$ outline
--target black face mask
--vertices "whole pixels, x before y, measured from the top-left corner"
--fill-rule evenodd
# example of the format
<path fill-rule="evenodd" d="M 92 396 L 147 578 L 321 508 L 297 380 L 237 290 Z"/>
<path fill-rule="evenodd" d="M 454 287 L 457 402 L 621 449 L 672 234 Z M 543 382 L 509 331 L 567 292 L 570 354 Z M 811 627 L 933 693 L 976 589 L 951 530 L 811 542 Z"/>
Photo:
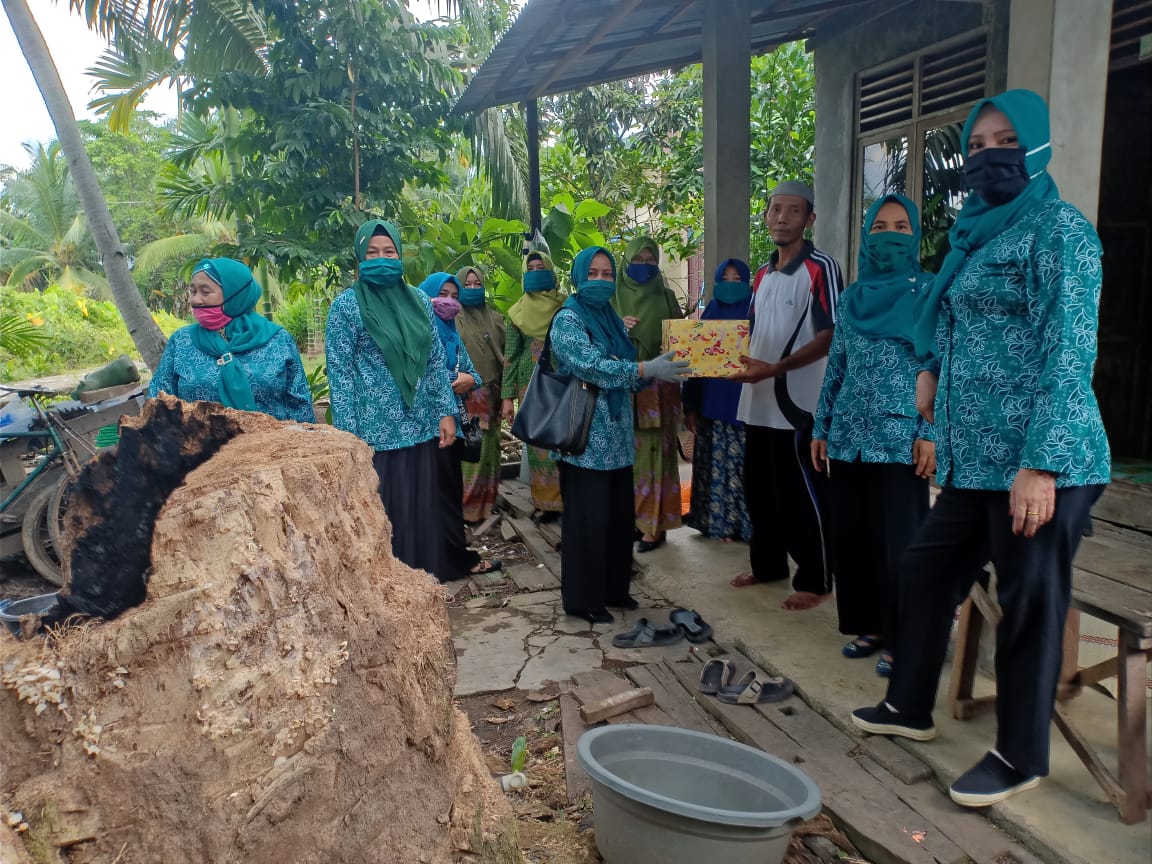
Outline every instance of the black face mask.
<path fill-rule="evenodd" d="M 985 148 L 968 157 L 964 167 L 964 177 L 967 187 L 994 207 L 1007 203 L 1024 191 L 1030 180 L 1025 164 L 1026 149 L 1022 147 L 1012 148 Z"/>

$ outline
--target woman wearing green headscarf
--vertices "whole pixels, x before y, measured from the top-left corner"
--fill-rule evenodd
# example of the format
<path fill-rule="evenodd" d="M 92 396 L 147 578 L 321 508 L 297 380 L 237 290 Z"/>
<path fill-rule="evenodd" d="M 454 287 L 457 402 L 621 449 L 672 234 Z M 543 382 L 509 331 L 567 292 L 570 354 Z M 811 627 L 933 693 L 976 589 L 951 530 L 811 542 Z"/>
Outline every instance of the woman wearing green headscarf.
<path fill-rule="evenodd" d="M 969 194 L 949 234 L 950 249 L 918 312 L 914 335 L 923 370 L 918 389 L 923 415 L 935 425 L 938 498 L 902 559 L 896 660 L 884 702 L 852 712 L 855 725 L 868 732 L 928 740 L 936 734 L 931 718 L 957 597 L 965 596 L 981 566 L 993 562 L 1002 617 L 996 632 L 997 746 L 951 786 L 950 796 L 962 806 L 985 807 L 1036 785 L 1049 771 L 1050 726 L 1062 659 L 1064 628 L 1070 602 L 1073 560 L 1094 503 L 1110 479 L 1110 453 L 1091 381 L 1096 358 L 1102 247 L 1094 228 L 1075 207 L 1063 201 L 1046 167 L 1051 155 L 1048 110 L 1043 98 L 1028 90 L 1013 90 L 976 104 L 961 133 Z"/>
<path fill-rule="evenodd" d="M 559 455 L 561 485 L 564 502 L 564 540 L 561 550 L 561 600 L 566 615 L 585 618 L 590 624 L 611 623 L 614 619 L 607 606 L 632 609 L 638 604 L 628 595 L 632 568 L 633 490 L 632 467 L 636 456 L 629 394 L 652 380 L 680 384 L 689 363 L 674 360 L 672 351 L 647 361 L 636 362 L 634 348 L 620 318 L 609 304 L 617 289 L 615 262 L 606 248 L 590 246 L 576 255 L 571 273 L 576 292 L 556 315 L 550 331 L 559 373 L 571 375 L 598 388 L 586 449 L 582 453 Z"/>
<path fill-rule="evenodd" d="M 508 309 L 504 353 L 504 367 L 501 386 L 503 418 L 511 422 L 515 413 L 515 403 L 523 397 L 542 349 L 552 319 L 566 299 L 566 295 L 559 290 L 552 260 L 545 250 L 533 250 L 524 258 L 523 295 Z M 559 515 L 561 508 L 559 480 L 556 465 L 546 450 L 527 446 L 528 465 L 532 500 L 535 507 L 534 522 L 551 521 Z"/>
<path fill-rule="evenodd" d="M 504 318 L 487 305 L 483 270 L 473 265 L 459 269 L 455 279 L 461 285 L 459 298 L 462 308 L 456 319 L 457 330 L 484 384 L 468 395 L 465 405 L 466 416 L 478 418 L 483 434 L 480 460 L 476 463 L 463 463 L 463 514 L 465 522 L 478 523 L 493 513 L 498 491 L 501 465 L 501 422 L 502 376 L 504 364 L 505 327 Z"/>
<path fill-rule="evenodd" d="M 915 381 L 920 368 L 913 344 L 914 303 L 930 287 L 932 276 L 922 271 L 919 258 L 921 233 L 918 207 L 907 197 L 892 193 L 873 202 L 862 223 L 857 280 L 843 293 L 815 418 L 810 451 L 816 472 L 827 472 L 829 486 L 830 544 L 836 576 L 836 597 L 840 632 L 857 637 L 841 649 L 846 658 L 866 658 L 882 650 L 876 671 L 886 677 L 891 671 L 897 614 L 899 559 L 929 510 L 929 478 L 936 466 L 931 424 L 916 414 Z"/>
<path fill-rule="evenodd" d="M 667 530 L 681 527 L 682 507 L 677 440 L 682 411 L 680 387 L 666 382 L 658 382 L 636 393 L 633 414 L 636 444 L 636 459 L 634 468 L 636 528 L 642 535 L 636 550 L 646 552 L 664 543 Z M 612 305 L 622 319 L 640 360 L 649 360 L 661 354 L 663 321 L 684 317 L 674 293 L 666 287 L 659 266 L 659 248 L 652 238 L 640 235 L 627 244 L 623 258 L 628 262 L 618 277 L 618 287 Z"/>
<path fill-rule="evenodd" d="M 254 311 L 262 292 L 248 266 L 228 258 L 202 259 L 195 267 L 189 289 L 190 302 L 196 323 L 176 331 L 170 338 L 149 386 L 150 398 L 164 392 L 187 401 L 210 401 L 241 410 L 263 412 L 285 421 L 316 422 L 308 384 L 297 346 L 290 335 L 281 327 Z"/>
<path fill-rule="evenodd" d="M 358 263 L 358 280 L 336 298 L 330 309 L 326 332 L 326 357 L 334 425 L 361 438 L 373 448 L 383 504 L 392 526 L 392 546 L 395 556 L 408 565 L 437 575 L 446 572 L 446 549 L 438 503 L 438 448 L 451 447 L 455 440 L 457 403 L 447 371 L 444 346 L 435 334 L 431 301 L 404 281 L 400 233 L 395 226 L 382 220 L 368 220 L 356 233 L 354 247 Z"/>

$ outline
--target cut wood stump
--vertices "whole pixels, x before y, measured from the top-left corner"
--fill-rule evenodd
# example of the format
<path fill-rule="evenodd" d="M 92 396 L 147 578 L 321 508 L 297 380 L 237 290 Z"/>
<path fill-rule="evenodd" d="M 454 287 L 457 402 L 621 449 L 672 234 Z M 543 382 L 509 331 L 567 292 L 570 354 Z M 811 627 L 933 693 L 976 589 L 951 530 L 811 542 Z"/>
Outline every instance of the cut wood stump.
<path fill-rule="evenodd" d="M 581 719 L 587 724 L 594 724 L 625 713 L 654 704 L 654 698 L 652 690 L 648 688 L 633 688 L 606 698 L 583 704 L 580 708 Z"/>

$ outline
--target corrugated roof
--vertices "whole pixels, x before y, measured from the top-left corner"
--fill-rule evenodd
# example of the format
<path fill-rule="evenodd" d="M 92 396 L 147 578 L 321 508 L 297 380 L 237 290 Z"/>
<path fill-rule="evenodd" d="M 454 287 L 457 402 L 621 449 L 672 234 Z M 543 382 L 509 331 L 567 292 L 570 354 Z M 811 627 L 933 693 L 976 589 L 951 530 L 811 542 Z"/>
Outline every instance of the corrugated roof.
<path fill-rule="evenodd" d="M 703 5 L 714 0 L 528 0 L 515 22 L 488 57 L 452 111 L 458 115 L 553 94 L 577 90 L 595 84 L 681 67 L 702 60 Z M 751 46 L 754 54 L 812 35 L 818 23 L 846 8 L 875 2 L 871 0 L 751 0 Z"/>

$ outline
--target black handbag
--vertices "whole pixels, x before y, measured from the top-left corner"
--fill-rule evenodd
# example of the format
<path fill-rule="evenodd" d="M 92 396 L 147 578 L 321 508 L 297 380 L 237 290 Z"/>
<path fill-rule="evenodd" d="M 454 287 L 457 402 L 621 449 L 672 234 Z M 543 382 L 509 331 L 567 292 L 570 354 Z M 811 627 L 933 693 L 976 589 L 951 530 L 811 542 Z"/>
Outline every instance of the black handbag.
<path fill-rule="evenodd" d="M 478 417 L 465 417 L 460 424 L 460 433 L 457 437 L 456 443 L 462 462 L 476 463 L 480 461 L 483 441 L 483 431 L 480 426 L 480 421 Z"/>
<path fill-rule="evenodd" d="M 599 388 L 572 375 L 560 375 L 553 367 L 551 357 L 551 331 L 549 330 L 543 349 L 514 419 L 512 433 L 518 439 L 534 447 L 556 451 L 565 455 L 577 455 L 585 452 Z"/>

